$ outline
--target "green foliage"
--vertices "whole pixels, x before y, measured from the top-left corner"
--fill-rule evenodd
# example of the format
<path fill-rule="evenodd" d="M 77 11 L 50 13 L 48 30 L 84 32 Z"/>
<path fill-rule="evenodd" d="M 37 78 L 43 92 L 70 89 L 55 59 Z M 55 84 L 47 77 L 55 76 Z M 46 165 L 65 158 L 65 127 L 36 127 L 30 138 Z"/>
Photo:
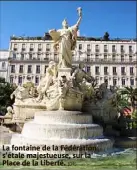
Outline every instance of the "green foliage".
<path fill-rule="evenodd" d="M 13 92 L 15 90 L 14 86 L 7 82 L 4 81 L 6 80 L 0 77 L 0 112 L 1 114 L 6 113 L 6 109 L 8 106 L 12 106 L 13 102 L 10 98 L 10 96 Z"/>
<path fill-rule="evenodd" d="M 126 95 L 129 100 L 130 104 L 130 105 L 134 107 L 135 106 L 135 102 L 137 99 L 137 88 L 129 87 L 125 87 L 125 88 L 120 90 L 120 94 L 123 96 L 125 96 Z"/>
<path fill-rule="evenodd" d="M 132 113 L 132 117 L 136 122 L 133 123 L 133 127 L 136 128 L 137 128 L 137 109 L 133 111 L 135 112 Z"/>
<path fill-rule="evenodd" d="M 112 104 L 115 108 L 116 106 L 118 111 L 126 107 L 131 106 L 134 108 L 135 106 L 135 102 L 137 99 L 137 88 L 128 87 L 124 87 L 126 88 L 120 89 L 117 90 L 115 98 L 113 100 Z"/>
<path fill-rule="evenodd" d="M 123 97 L 118 91 L 115 96 L 115 98 L 113 98 L 112 102 L 112 106 L 117 108 L 118 112 L 119 111 L 124 108 L 128 106 L 129 105 L 128 98 L 124 97 Z"/>
<path fill-rule="evenodd" d="M 132 118 L 135 118 L 133 119 L 137 120 L 137 110 L 133 110 L 135 111 L 132 113 Z"/>
<path fill-rule="evenodd" d="M 0 77 L 0 83 L 4 83 L 5 81 L 6 80 L 2 77 Z"/>

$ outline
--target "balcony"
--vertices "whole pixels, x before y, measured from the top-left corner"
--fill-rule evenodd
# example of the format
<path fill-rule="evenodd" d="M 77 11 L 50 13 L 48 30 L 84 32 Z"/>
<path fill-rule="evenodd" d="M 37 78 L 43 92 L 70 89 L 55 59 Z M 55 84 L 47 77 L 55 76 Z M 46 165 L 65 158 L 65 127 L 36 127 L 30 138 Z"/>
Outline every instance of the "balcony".
<path fill-rule="evenodd" d="M 126 72 L 121 72 L 121 75 L 126 75 Z"/>
<path fill-rule="evenodd" d="M 90 54 L 90 51 L 87 51 L 87 56 L 90 56 L 91 52 Z"/>
<path fill-rule="evenodd" d="M 108 49 L 104 49 L 104 53 L 107 53 L 108 51 Z"/>
<path fill-rule="evenodd" d="M 13 51 L 17 51 L 17 48 L 14 48 Z"/>
<path fill-rule="evenodd" d="M 42 49 L 40 48 L 38 48 L 38 51 L 42 51 Z"/>
<path fill-rule="evenodd" d="M 129 73 L 131 74 L 129 75 L 134 76 L 134 73 L 132 72 Z"/>
<path fill-rule="evenodd" d="M 121 53 L 124 53 L 126 51 L 123 49 L 121 49 Z"/>
<path fill-rule="evenodd" d="M 22 51 L 25 51 L 27 49 L 23 48 L 22 47 Z"/>
<path fill-rule="evenodd" d="M 45 61 L 49 61 L 49 58 L 44 58 Z"/>
<path fill-rule="evenodd" d="M 89 62 L 90 62 L 90 58 L 87 58 L 86 61 Z"/>
<path fill-rule="evenodd" d="M 12 71 L 11 69 L 11 73 L 15 73 L 15 72 L 14 68 Z"/>
<path fill-rule="evenodd" d="M 36 74 L 40 74 L 40 70 L 36 70 Z"/>
<path fill-rule="evenodd" d="M 132 56 L 131 58 L 130 56 L 129 61 L 132 62 L 133 60 Z"/>
<path fill-rule="evenodd" d="M 100 75 L 100 72 L 97 72 L 94 74 L 99 75 Z"/>
<path fill-rule="evenodd" d="M 124 62 L 126 60 L 123 58 L 121 58 L 121 62 Z"/>
<path fill-rule="evenodd" d="M 116 49 L 112 49 L 112 53 L 116 53 Z"/>
<path fill-rule="evenodd" d="M 99 58 L 95 58 L 94 61 L 98 61 L 97 62 L 101 60 Z"/>
<path fill-rule="evenodd" d="M 108 75 L 109 73 L 108 72 L 104 72 L 104 75 Z"/>
<path fill-rule="evenodd" d="M 117 75 L 117 72 L 113 72 L 113 75 Z"/>
<path fill-rule="evenodd" d="M 32 70 L 28 70 L 28 72 L 26 73 L 31 74 L 32 72 Z"/>
<path fill-rule="evenodd" d="M 30 51 L 33 51 L 35 49 L 31 48 L 30 47 Z"/>
<path fill-rule="evenodd" d="M 95 52 L 98 53 L 99 51 L 99 49 L 95 49 Z"/>
<path fill-rule="evenodd" d="M 19 70 L 19 73 L 23 73 L 23 70 Z"/>
<path fill-rule="evenodd" d="M 129 54 L 132 54 L 133 52 L 132 48 L 130 51 L 129 49 Z"/>
<path fill-rule="evenodd" d="M 19 59 L 24 60 L 24 56 L 20 56 L 22 57 Z"/>
<path fill-rule="evenodd" d="M 46 51 L 50 51 L 50 48 L 46 48 Z"/>

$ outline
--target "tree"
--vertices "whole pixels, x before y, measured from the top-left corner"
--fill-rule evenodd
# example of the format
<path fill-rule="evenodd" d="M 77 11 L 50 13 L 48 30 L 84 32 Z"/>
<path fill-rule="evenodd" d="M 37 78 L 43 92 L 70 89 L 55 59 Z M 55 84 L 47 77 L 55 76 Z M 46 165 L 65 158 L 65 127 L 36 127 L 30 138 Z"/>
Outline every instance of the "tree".
<path fill-rule="evenodd" d="M 15 87 L 11 84 L 7 82 L 5 82 L 5 79 L 0 77 L 0 114 L 4 114 L 6 113 L 6 109 L 8 106 L 12 106 L 14 102 L 15 101 L 10 99 L 10 95 L 12 94 L 15 89 Z"/>
<path fill-rule="evenodd" d="M 117 91 L 115 96 L 112 101 L 112 106 L 117 108 L 117 110 L 118 112 L 123 109 L 129 105 L 128 99 L 125 97 L 123 97 L 119 91 Z"/>
<path fill-rule="evenodd" d="M 120 93 L 122 96 L 126 95 L 129 100 L 130 105 L 135 111 L 135 104 L 137 100 L 137 88 L 130 87 L 126 87 L 120 91 Z"/>
<path fill-rule="evenodd" d="M 107 32 L 106 31 L 103 37 L 104 40 L 107 41 L 109 40 L 109 33 Z"/>

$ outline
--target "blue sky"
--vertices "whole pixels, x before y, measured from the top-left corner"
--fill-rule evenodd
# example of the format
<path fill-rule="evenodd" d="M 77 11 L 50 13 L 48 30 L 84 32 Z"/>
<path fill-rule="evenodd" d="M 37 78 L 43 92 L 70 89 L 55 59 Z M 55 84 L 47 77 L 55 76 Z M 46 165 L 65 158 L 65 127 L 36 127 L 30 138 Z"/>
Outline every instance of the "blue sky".
<path fill-rule="evenodd" d="M 9 47 L 9 40 L 11 35 L 20 36 L 24 35 L 27 36 L 43 36 L 45 31 L 46 33 L 50 29 L 54 28 L 58 29 L 62 27 L 61 23 L 64 18 L 67 18 L 69 25 L 75 24 L 78 18 L 77 12 L 76 11 L 77 7 L 83 7 L 83 18 L 80 27 L 80 33 L 82 36 L 101 37 L 103 36 L 104 32 L 108 31 L 111 38 L 136 38 L 136 2 L 134 1 L 92 1 L 33 1 L 14 1 L 10 2 L 6 1 L 0 1 L 0 49 L 5 49 Z"/>

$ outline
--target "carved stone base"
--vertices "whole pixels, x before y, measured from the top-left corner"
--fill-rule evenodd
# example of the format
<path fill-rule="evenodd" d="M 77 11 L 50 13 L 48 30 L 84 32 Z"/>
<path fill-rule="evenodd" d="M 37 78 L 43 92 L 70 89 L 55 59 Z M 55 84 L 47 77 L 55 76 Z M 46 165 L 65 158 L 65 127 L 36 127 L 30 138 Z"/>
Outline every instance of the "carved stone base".
<path fill-rule="evenodd" d="M 72 69 L 70 68 L 59 68 L 58 73 L 58 77 L 60 80 L 61 76 L 66 76 L 68 80 L 71 75 L 71 73 Z"/>

